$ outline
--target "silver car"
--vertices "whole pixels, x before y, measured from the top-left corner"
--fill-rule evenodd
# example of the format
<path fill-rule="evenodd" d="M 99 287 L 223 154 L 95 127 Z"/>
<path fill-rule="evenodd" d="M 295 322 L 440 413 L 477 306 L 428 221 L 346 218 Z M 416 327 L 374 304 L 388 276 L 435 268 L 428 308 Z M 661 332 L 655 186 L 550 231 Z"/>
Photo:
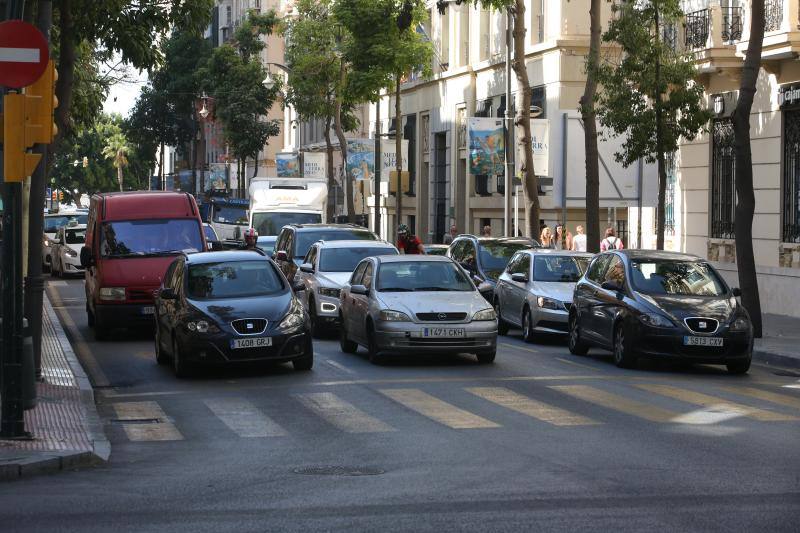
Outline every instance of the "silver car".
<path fill-rule="evenodd" d="M 498 280 L 494 295 L 494 306 L 498 316 L 498 332 L 505 335 L 511 325 L 522 327 L 525 341 L 530 342 L 540 333 L 563 334 L 568 332 L 568 315 L 575 286 L 588 265 L 593 254 L 547 249 L 531 249 L 517 252 L 512 258 Z"/>
<path fill-rule="evenodd" d="M 348 281 L 359 262 L 368 256 L 385 255 L 395 255 L 399 253 L 396 247 L 385 241 L 344 240 L 340 241 L 320 241 L 312 245 L 305 257 L 294 280 L 301 283 L 307 288 L 298 294 L 310 316 L 313 334 L 318 337 L 326 330 L 338 324 L 339 316 L 339 298 L 341 286 Z"/>
<path fill-rule="evenodd" d="M 493 363 L 496 354 L 497 324 L 495 313 L 460 266 L 448 257 L 421 255 L 370 257 L 359 263 L 348 283 L 343 286 L 340 298 L 340 345 L 343 352 L 355 353 L 359 344 L 367 348 L 370 361 L 375 363 L 383 353 L 417 354 L 421 352 L 457 353 L 465 352 L 475 353 L 480 363 Z"/>

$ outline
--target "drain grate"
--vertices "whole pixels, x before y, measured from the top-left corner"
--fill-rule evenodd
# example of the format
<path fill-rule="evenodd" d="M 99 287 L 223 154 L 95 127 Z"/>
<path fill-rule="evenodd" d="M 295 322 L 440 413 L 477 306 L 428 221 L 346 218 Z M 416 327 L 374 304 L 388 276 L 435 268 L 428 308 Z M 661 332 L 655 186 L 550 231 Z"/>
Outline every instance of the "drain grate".
<path fill-rule="evenodd" d="M 333 476 L 363 476 L 380 475 L 386 471 L 378 468 L 362 466 L 360 467 L 338 466 L 314 466 L 308 467 L 297 468 L 292 471 L 295 473 L 304 475 Z"/>

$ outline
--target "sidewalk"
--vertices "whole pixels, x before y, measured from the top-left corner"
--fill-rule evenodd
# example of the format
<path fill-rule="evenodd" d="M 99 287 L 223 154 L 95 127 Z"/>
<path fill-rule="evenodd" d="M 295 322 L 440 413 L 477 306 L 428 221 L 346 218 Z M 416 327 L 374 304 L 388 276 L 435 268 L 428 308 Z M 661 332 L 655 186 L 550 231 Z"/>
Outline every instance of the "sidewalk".
<path fill-rule="evenodd" d="M 103 432 L 102 425 L 96 409 L 93 389 L 71 346 L 55 312 L 45 294 L 44 298 L 42 348 L 42 369 L 43 381 L 37 384 L 38 402 L 35 408 L 25 412 L 25 427 L 34 437 L 30 440 L 0 440 L 0 480 L 8 480 L 31 475 L 53 472 L 106 462 L 110 453 L 110 445 Z"/>
<path fill-rule="evenodd" d="M 763 338 L 754 340 L 754 362 L 772 366 L 800 369 L 800 319 L 783 315 L 763 314 Z"/>

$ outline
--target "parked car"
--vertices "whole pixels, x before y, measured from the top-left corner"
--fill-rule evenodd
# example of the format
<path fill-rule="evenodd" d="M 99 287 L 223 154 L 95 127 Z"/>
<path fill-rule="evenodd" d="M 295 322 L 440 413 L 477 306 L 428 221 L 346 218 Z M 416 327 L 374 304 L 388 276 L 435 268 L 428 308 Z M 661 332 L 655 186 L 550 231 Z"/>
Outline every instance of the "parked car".
<path fill-rule="evenodd" d="M 320 335 L 327 329 L 338 324 L 339 314 L 339 299 L 341 286 L 348 281 L 359 262 L 366 257 L 381 255 L 399 255 L 396 247 L 384 241 L 320 241 L 312 245 L 295 277 L 296 281 L 303 284 L 307 289 L 299 294 L 309 314 L 314 335 Z"/>
<path fill-rule="evenodd" d="M 160 191 L 95 194 L 91 200 L 85 245 L 81 250 L 81 263 L 86 270 L 86 307 L 89 326 L 94 328 L 98 340 L 105 338 L 113 328 L 124 328 L 141 326 L 152 327 L 154 308 L 154 294 L 159 288 L 165 271 L 174 258 L 182 253 L 204 251 L 207 246 L 202 224 L 194 198 L 186 193 Z"/>
<path fill-rule="evenodd" d="M 747 373 L 751 363 L 753 344 L 753 331 L 749 315 L 737 298 L 741 294 L 738 288 L 731 289 L 708 262 L 695 256 L 670 252 L 642 250 L 623 250 L 597 255 L 576 287 L 569 317 L 569 348 L 572 353 L 582 355 L 592 346 L 612 350 L 615 364 L 621 367 L 633 367 L 638 357 L 676 358 L 695 363 L 725 364 L 730 373 Z"/>
<path fill-rule="evenodd" d="M 355 353 L 359 344 L 366 347 L 371 362 L 377 362 L 382 354 L 394 353 L 417 354 L 426 352 L 453 353 L 470 352 L 476 354 L 479 362 L 488 364 L 494 361 L 496 352 L 497 323 L 494 311 L 476 289 L 469 277 L 455 262 L 446 257 L 421 255 L 372 256 L 362 260 L 356 268 L 348 283 L 343 286 L 340 297 L 340 346 L 343 352 Z"/>
<path fill-rule="evenodd" d="M 71 222 L 66 226 L 62 226 L 51 241 L 52 252 L 51 253 L 51 275 L 55 276 L 74 275 L 84 275 L 84 269 L 80 262 L 80 249 L 85 244 L 86 225 Z"/>
<path fill-rule="evenodd" d="M 568 313 L 571 306 L 575 285 L 587 268 L 592 255 L 587 253 L 565 251 L 546 249 L 531 249 L 517 252 L 509 262 L 505 270 L 498 280 L 494 295 L 494 306 L 498 316 L 498 332 L 502 335 L 506 334 L 510 325 L 522 327 L 524 339 L 528 342 L 533 341 L 537 335 L 542 333 L 549 334 L 568 333 Z"/>
<path fill-rule="evenodd" d="M 539 243 L 534 240 L 521 237 L 479 237 L 472 235 L 458 235 L 450 245 L 447 255 L 459 264 L 472 276 L 473 280 L 478 286 L 481 293 L 490 304 L 494 301 L 493 295 L 496 282 L 511 258 L 518 250 L 539 247 Z"/>
<path fill-rule="evenodd" d="M 88 213 L 83 211 L 76 211 L 65 213 L 53 213 L 44 215 L 42 260 L 44 273 L 49 270 L 52 262 L 52 250 L 51 241 L 55 236 L 59 228 L 64 226 L 71 222 L 79 224 L 86 224 L 88 220 Z"/>
<path fill-rule="evenodd" d="M 341 240 L 365 240 L 372 241 L 379 240 L 378 236 L 366 228 L 353 224 L 289 224 L 282 228 L 275 245 L 275 250 L 272 257 L 287 278 L 293 280 L 297 269 L 313 243 L 322 240 L 328 241 Z"/>
<path fill-rule="evenodd" d="M 155 301 L 156 336 L 155 341 L 156 358 L 159 364 L 171 363 L 177 377 L 187 376 L 194 365 L 236 363 L 260 361 L 292 361 L 295 370 L 310 370 L 313 365 L 313 348 L 307 314 L 286 279 L 272 261 L 260 251 L 222 251 L 180 256 L 169 266 Z"/>
<path fill-rule="evenodd" d="M 446 255 L 449 248 L 449 246 L 444 244 L 424 244 L 423 247 L 426 255 L 439 255 L 443 256 Z"/>

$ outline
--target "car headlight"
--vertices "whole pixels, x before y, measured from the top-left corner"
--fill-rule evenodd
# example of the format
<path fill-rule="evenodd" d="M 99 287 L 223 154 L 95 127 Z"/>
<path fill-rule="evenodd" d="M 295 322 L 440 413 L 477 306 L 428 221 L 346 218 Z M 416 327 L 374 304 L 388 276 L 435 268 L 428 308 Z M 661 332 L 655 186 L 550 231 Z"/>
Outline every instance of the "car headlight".
<path fill-rule="evenodd" d="M 674 327 L 674 324 L 670 320 L 663 316 L 658 314 L 642 314 L 637 318 L 644 324 L 653 327 L 660 327 L 665 328 Z"/>
<path fill-rule="evenodd" d="M 49 247 L 50 245 L 50 241 L 45 237 L 43 241 L 43 245 L 46 247 Z"/>
<path fill-rule="evenodd" d="M 78 255 L 76 251 L 70 248 L 68 248 L 65 250 L 65 254 L 68 256 L 73 257 L 77 257 L 77 255 Z"/>
<path fill-rule="evenodd" d="M 492 321 L 496 319 L 496 314 L 493 308 L 489 308 L 478 311 L 474 314 L 472 320 L 475 321 Z"/>
<path fill-rule="evenodd" d="M 409 322 L 411 320 L 408 315 L 402 312 L 393 310 L 381 310 L 379 314 L 379 320 L 384 321 L 404 321 Z"/>
<path fill-rule="evenodd" d="M 537 299 L 538 308 L 556 310 L 563 309 L 559 301 L 546 297 L 539 296 Z"/>
<path fill-rule="evenodd" d="M 736 331 L 740 332 L 749 330 L 751 326 L 750 322 L 748 318 L 744 316 L 738 316 L 733 322 L 730 327 L 730 331 Z"/>
<path fill-rule="evenodd" d="M 286 316 L 282 320 L 279 325 L 279 329 L 286 330 L 294 329 L 303 325 L 305 321 L 302 307 L 296 299 L 294 299 Z"/>
<path fill-rule="evenodd" d="M 99 299 L 109 301 L 124 301 L 126 297 L 125 288 L 123 287 L 101 287 L 99 293 Z"/>
<path fill-rule="evenodd" d="M 216 333 L 220 331 L 218 327 L 212 323 L 205 320 L 199 320 L 197 321 L 191 321 L 186 324 L 187 329 L 193 332 L 204 333 Z"/>
<path fill-rule="evenodd" d="M 336 288 L 319 287 L 318 292 L 321 296 L 325 296 L 339 299 L 340 295 L 340 289 Z"/>

